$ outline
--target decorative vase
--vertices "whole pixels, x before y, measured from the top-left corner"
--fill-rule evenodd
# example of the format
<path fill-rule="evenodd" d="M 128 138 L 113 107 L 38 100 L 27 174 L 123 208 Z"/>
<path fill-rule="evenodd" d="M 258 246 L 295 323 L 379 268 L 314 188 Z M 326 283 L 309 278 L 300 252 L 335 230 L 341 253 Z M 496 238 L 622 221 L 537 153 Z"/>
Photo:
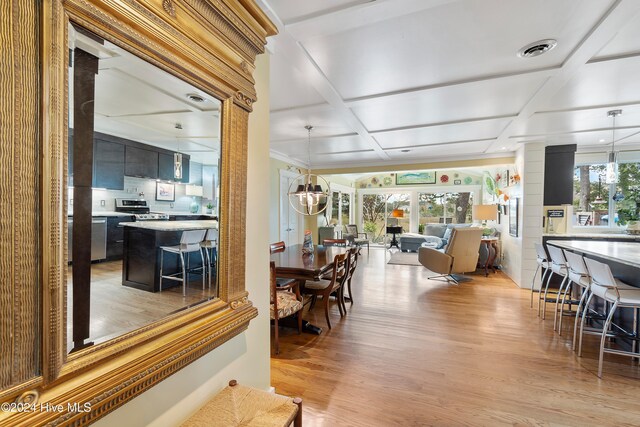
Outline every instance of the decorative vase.
<path fill-rule="evenodd" d="M 200 205 L 194 199 L 190 205 L 190 212 L 193 213 L 198 213 L 199 209 L 200 209 Z"/>

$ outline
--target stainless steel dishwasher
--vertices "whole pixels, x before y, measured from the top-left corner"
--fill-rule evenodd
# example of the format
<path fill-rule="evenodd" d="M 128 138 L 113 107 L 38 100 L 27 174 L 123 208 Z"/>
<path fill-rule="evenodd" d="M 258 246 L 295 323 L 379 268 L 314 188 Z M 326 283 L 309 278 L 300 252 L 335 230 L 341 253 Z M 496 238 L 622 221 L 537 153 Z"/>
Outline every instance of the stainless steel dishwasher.
<path fill-rule="evenodd" d="M 92 217 L 91 238 L 91 261 L 101 260 L 106 258 L 107 221 L 105 217 Z M 68 261 L 72 262 L 72 247 L 73 225 L 73 218 L 68 216 Z"/>

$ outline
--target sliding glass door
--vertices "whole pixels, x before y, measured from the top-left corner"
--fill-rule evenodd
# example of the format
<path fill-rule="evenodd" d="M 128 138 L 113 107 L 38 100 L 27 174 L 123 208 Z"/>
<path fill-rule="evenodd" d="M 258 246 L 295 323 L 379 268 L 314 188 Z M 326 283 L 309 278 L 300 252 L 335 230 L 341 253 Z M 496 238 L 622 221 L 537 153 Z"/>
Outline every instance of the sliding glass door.
<path fill-rule="evenodd" d="M 367 233 L 370 240 L 373 244 L 384 244 L 386 240 L 386 227 L 390 225 L 402 226 L 402 233 L 421 233 L 425 223 L 444 223 L 448 224 L 467 223 L 473 222 L 471 217 L 473 200 L 481 200 L 481 186 L 457 186 L 455 193 L 446 187 L 430 187 L 397 188 L 380 190 L 376 189 L 366 189 L 358 190 L 358 207 L 359 223 L 361 230 Z"/>
<path fill-rule="evenodd" d="M 385 244 L 386 226 L 401 226 L 406 233 L 410 230 L 411 212 L 411 195 L 408 191 L 407 193 L 390 193 L 364 194 L 362 197 L 362 219 L 363 229 L 367 234 L 372 243 Z M 396 208 L 401 215 L 394 216 L 393 213 Z"/>

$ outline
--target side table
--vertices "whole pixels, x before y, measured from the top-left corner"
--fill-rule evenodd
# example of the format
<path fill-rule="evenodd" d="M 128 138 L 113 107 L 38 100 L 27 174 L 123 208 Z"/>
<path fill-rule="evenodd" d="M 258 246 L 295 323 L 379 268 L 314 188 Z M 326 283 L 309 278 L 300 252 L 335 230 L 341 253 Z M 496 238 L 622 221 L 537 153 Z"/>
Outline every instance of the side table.
<path fill-rule="evenodd" d="M 498 238 L 492 237 L 494 238 L 481 238 L 481 245 L 485 245 L 488 251 L 488 255 L 484 265 L 485 272 L 485 276 L 488 277 L 488 270 L 490 266 L 494 273 L 496 272 L 494 264 L 497 255 L 498 249 L 497 241 L 498 243 Z"/>
<path fill-rule="evenodd" d="M 402 232 L 402 227 L 400 226 L 387 226 L 386 229 L 386 233 L 388 234 L 392 234 L 392 239 L 388 248 L 389 249 L 390 249 L 395 246 L 396 248 L 400 249 L 399 242 L 396 237 L 396 234 L 401 234 Z"/>

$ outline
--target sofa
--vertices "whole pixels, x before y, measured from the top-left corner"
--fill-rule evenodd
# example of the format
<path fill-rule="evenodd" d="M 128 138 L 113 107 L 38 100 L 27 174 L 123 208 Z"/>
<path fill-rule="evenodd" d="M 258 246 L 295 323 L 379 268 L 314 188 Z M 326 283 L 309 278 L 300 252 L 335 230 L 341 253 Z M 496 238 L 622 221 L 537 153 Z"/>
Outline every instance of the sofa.
<path fill-rule="evenodd" d="M 424 246 L 436 249 L 440 249 L 446 246 L 450 237 L 451 233 L 454 228 L 465 228 L 471 226 L 471 224 L 452 224 L 428 223 L 424 225 L 423 234 L 411 233 L 403 233 L 399 238 L 401 252 L 417 252 L 419 248 Z"/>

